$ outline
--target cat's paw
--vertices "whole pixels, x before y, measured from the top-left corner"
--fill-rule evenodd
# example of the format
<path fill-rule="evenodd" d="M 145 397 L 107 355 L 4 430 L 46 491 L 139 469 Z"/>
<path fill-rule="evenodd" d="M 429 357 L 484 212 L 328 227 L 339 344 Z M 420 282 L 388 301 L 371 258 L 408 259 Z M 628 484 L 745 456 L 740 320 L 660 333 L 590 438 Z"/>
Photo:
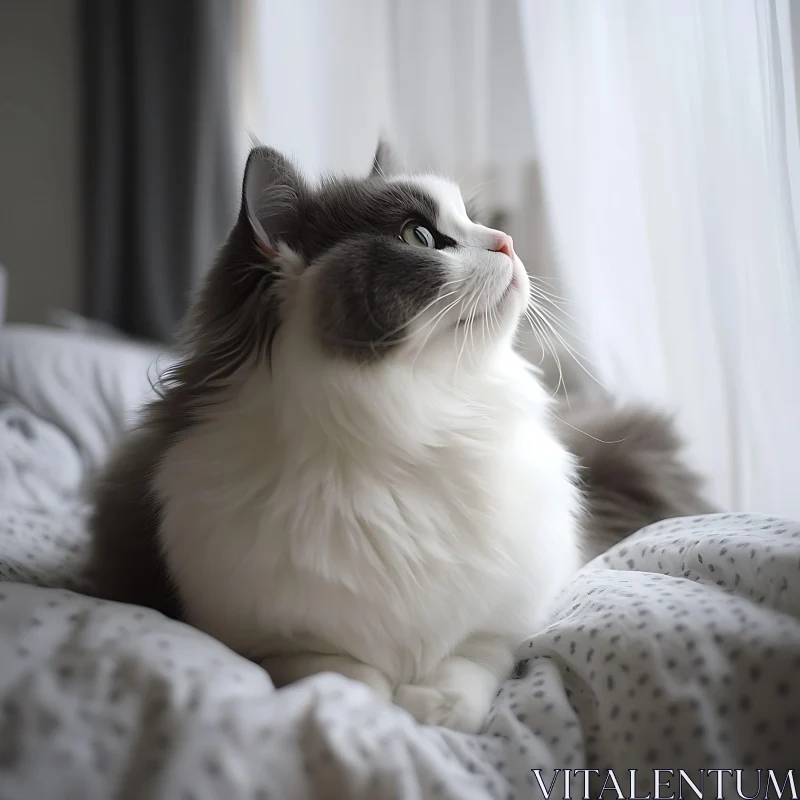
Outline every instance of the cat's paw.
<path fill-rule="evenodd" d="M 481 729 L 490 710 L 499 682 L 495 674 L 483 666 L 463 657 L 452 656 L 443 660 L 423 684 L 404 684 L 396 689 L 393 699 L 395 703 L 409 712 L 418 722 L 446 727 L 463 732 L 476 733 Z"/>
<path fill-rule="evenodd" d="M 395 704 L 405 709 L 420 723 L 445 727 L 466 733 L 477 733 L 481 728 L 488 713 L 491 700 L 487 703 L 485 698 L 473 696 L 457 690 L 445 690 L 430 686 L 407 684 L 397 687 L 394 696 Z"/>
<path fill-rule="evenodd" d="M 379 699 L 391 702 L 393 689 L 388 679 L 383 673 L 376 669 L 367 665 L 361 665 L 350 671 L 343 673 L 356 680 L 366 685 Z"/>

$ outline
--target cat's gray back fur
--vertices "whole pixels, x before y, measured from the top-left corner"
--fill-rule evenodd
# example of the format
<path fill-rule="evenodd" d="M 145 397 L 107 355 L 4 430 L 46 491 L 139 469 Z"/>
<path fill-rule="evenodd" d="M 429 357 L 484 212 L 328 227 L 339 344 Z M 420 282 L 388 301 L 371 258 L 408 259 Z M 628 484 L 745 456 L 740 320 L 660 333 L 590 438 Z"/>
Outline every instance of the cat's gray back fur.
<path fill-rule="evenodd" d="M 167 573 L 158 542 L 160 507 L 150 490 L 150 480 L 168 444 L 158 424 L 151 424 L 132 435 L 117 449 L 94 490 L 93 514 L 91 524 L 90 576 L 96 595 L 101 598 L 153 608 L 173 618 L 180 618 L 180 606 L 177 593 Z"/>
<path fill-rule="evenodd" d="M 589 399 L 572 398 L 557 405 L 556 424 L 559 437 L 578 460 L 580 477 L 586 506 L 582 543 L 586 560 L 601 554 L 618 542 L 647 525 L 669 518 L 698 515 L 717 511 L 704 495 L 703 480 L 686 464 L 683 444 L 672 418 L 663 412 L 641 405 L 617 406 L 608 399 L 596 396 Z"/>

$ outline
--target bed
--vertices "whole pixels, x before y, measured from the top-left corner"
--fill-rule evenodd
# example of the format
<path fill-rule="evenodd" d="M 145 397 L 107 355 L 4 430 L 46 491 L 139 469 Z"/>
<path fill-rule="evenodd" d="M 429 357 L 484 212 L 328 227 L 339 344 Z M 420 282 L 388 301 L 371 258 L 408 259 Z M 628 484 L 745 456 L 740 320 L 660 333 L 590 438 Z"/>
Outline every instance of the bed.
<path fill-rule="evenodd" d="M 520 644 L 518 668 L 501 689 L 481 734 L 470 736 L 418 725 L 401 710 L 377 700 L 364 686 L 324 673 L 277 692 L 264 671 L 204 634 L 150 610 L 93 599 L 86 569 L 86 486 L 151 390 L 150 381 L 166 359 L 157 349 L 125 341 L 48 328 L 8 326 L 0 330 L 0 800 L 93 800 L 155 798 L 250 800 L 315 797 L 392 798 L 527 798 L 563 795 L 564 770 L 572 770 L 572 797 L 597 796 L 603 785 L 616 797 L 606 769 L 628 790 L 628 770 L 636 768 L 636 792 L 643 796 L 680 769 L 713 797 L 717 780 L 735 781 L 736 775 L 701 771 L 741 768 L 744 791 L 771 768 L 783 786 L 791 768 L 800 784 L 800 523 L 741 512 L 670 520 L 646 528 L 585 567 L 560 598 L 548 626 Z M 726 784 L 725 797 L 736 796 L 734 783 Z"/>

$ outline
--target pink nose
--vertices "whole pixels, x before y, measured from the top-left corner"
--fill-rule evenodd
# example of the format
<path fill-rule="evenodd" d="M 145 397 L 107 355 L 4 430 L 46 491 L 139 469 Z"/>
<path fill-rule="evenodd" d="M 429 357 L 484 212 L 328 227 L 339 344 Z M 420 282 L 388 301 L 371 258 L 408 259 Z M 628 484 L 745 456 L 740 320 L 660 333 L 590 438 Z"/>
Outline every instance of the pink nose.
<path fill-rule="evenodd" d="M 513 242 L 512 237 L 504 233 L 498 233 L 496 239 L 494 246 L 491 249 L 495 252 L 499 252 L 503 253 L 511 259 L 513 260 L 514 256 Z"/>

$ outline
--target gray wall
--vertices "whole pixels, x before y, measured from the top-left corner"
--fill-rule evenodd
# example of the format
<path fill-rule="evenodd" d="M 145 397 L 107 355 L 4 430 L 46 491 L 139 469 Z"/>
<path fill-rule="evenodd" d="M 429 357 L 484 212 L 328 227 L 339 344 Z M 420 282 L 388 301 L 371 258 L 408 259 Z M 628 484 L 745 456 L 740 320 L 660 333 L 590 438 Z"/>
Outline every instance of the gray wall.
<path fill-rule="evenodd" d="M 79 50 L 76 0 L 0 0 L 0 263 L 8 269 L 8 321 L 42 322 L 53 307 L 80 310 L 82 291 L 80 157 Z"/>

